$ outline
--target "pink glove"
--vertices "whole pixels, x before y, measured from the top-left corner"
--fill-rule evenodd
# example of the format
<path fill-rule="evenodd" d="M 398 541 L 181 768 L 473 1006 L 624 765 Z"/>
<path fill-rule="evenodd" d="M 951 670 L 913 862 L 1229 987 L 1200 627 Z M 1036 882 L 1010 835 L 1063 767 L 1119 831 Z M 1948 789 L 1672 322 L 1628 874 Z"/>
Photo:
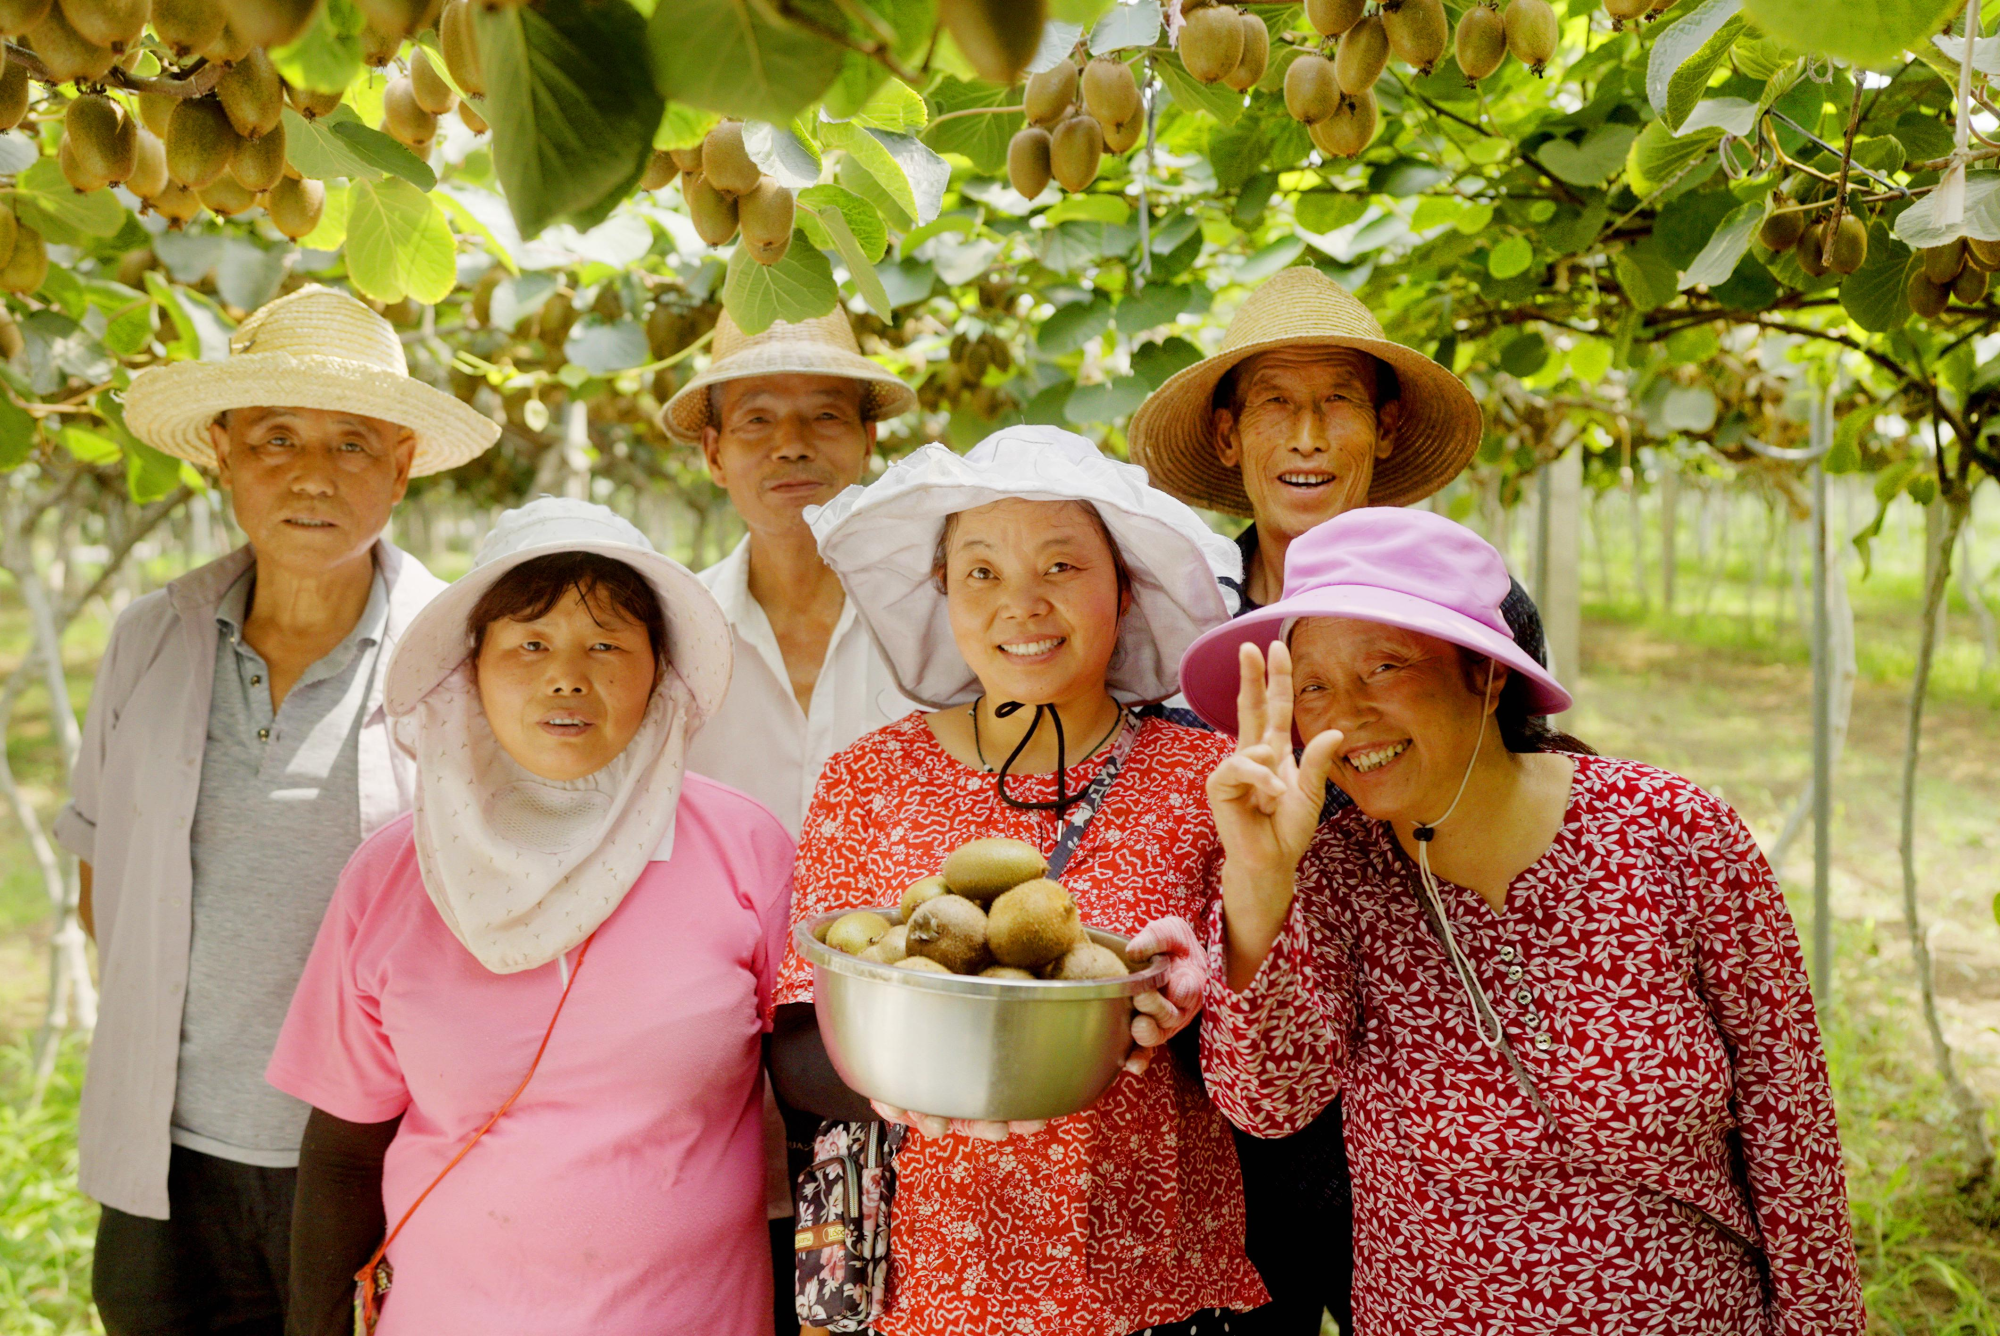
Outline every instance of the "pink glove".
<path fill-rule="evenodd" d="M 1160 990 L 1136 996 L 1132 1030 L 1135 1047 L 1125 1061 L 1125 1070 L 1135 1075 L 1143 1074 L 1155 1051 L 1193 1020 L 1200 1008 L 1208 976 L 1208 956 L 1192 925 L 1182 918 L 1170 916 L 1153 921 L 1127 945 L 1127 957 L 1137 964 L 1161 955 L 1167 959 L 1166 974 Z"/>

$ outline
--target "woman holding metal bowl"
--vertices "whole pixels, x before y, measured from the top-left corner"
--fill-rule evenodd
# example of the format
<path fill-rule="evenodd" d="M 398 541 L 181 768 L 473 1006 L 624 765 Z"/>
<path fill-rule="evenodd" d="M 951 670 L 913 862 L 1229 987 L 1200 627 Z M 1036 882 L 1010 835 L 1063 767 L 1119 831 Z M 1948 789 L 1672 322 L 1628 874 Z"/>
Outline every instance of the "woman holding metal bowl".
<path fill-rule="evenodd" d="M 1356 1192 L 1356 1326 L 1368 1336 L 1640 1332 L 1838 1336 L 1864 1327 L 1832 1100 L 1798 939 L 1771 871 L 1735 813 L 1687 781 L 1640 763 L 1599 757 L 1541 720 L 1570 706 L 1569 693 L 1509 637 L 1499 609 L 1510 583 L 1499 554 L 1464 527 L 1421 510 L 1361 509 L 1327 522 L 1291 545 L 1283 600 L 1198 640 L 1181 667 L 1189 704 L 1240 742 L 1207 785 L 1226 856 L 1203 1043 L 1208 1087 L 1233 1122 L 1257 1135 L 1285 1135 L 1340 1095 Z M 1356 803 L 1319 824 L 1329 775 Z"/>
<path fill-rule="evenodd" d="M 1089 926 L 1134 936 L 1134 956 L 1171 948 L 1208 915 L 1218 849 L 1201 782 L 1230 751 L 1228 740 L 1133 710 L 1173 694 L 1180 651 L 1228 615 L 1216 576 L 1236 574 L 1237 553 L 1183 504 L 1148 486 L 1143 470 L 1103 457 L 1089 440 L 1048 427 L 1014 427 L 993 435 L 962 457 L 931 444 L 810 517 L 818 541 L 908 696 L 935 707 L 868 735 L 827 763 L 802 830 L 793 920 L 891 902 L 972 838 L 1010 836 L 1050 853 L 1067 823 L 1087 821 L 1060 878 Z M 1137 1058 L 1090 1109 L 1041 1124 L 953 1124 L 922 1112 L 872 1107 L 833 1074 L 814 1023 L 812 968 L 794 951 L 780 972 L 772 1070 L 784 1101 L 828 1118 L 888 1117 L 912 1126 L 896 1155 L 887 1294 L 874 1328 L 894 1336 L 1030 1331 L 1040 1336 L 1119 1336 L 1136 1331 L 1226 1333 L 1227 1310 L 1256 1308 L 1267 1296 L 1243 1250 L 1243 1198 L 1229 1131 L 1192 1072 L 1171 1057 Z M 1134 1037 L 1153 1046 L 1190 1017 L 1200 992 L 1198 958 L 1193 987 L 1141 998 Z M 1110 765 L 1117 777 L 1086 813 L 1078 799 Z"/>

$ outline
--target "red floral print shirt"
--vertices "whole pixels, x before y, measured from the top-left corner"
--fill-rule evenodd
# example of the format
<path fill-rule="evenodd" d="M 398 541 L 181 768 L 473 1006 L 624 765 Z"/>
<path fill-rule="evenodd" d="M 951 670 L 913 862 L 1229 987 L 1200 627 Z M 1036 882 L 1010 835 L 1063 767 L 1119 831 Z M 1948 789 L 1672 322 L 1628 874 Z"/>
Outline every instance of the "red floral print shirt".
<path fill-rule="evenodd" d="M 1118 1336 L 1211 1308 L 1253 1308 L 1268 1297 L 1243 1250 L 1244 1202 L 1230 1131 L 1191 1073 L 1162 1051 L 1142 1078 L 1121 1074 L 1097 1104 L 1031 1135 L 993 1144 L 957 1134 L 936 1140 L 911 1132 L 897 1155 L 898 1184 L 892 1219 L 890 1287 L 879 1330 L 894 1336 Z M 1002 805 L 992 775 L 964 766 L 943 749 L 920 714 L 860 738 L 826 765 L 802 829 L 792 908 L 795 923 L 827 912 L 893 902 L 908 883 L 938 871 L 949 851 L 971 838 L 1009 835 L 1051 851 L 1058 827 L 1055 815 Z M 1150 718 L 1061 877 L 1089 925 L 1131 936 L 1157 916 L 1180 915 L 1199 925 L 1208 917 L 1219 844 L 1203 791 L 1207 775 L 1231 749 L 1227 739 Z M 779 973 L 779 1003 L 811 1001 L 813 969 L 792 949 Z M 1054 775 L 1008 777 L 1009 795 L 1029 802 L 1054 798 Z M 1093 760 L 1067 772 L 1070 792 L 1086 787 L 1102 762 Z"/>
<path fill-rule="evenodd" d="M 1216 958 L 1202 1040 L 1210 1093 L 1236 1124 L 1265 1137 L 1295 1131 L 1340 1093 L 1356 1200 L 1356 1327 L 1372 1336 L 1670 1333 L 1845 1336 L 1865 1327 L 1832 1099 L 1798 938 L 1768 866 L 1735 813 L 1688 781 L 1636 762 L 1578 756 L 1567 816 L 1550 849 L 1512 884 L 1500 915 L 1472 890 L 1440 881 L 1446 916 L 1554 1123 L 1545 1121 L 1498 1051 L 1482 1039 L 1471 1004 L 1418 906 L 1416 869 L 1386 826 L 1350 808 L 1323 825 L 1301 866 L 1296 899 L 1278 944 L 1246 991 L 1232 993 L 1220 966 L 1220 906 L 1210 921 Z"/>

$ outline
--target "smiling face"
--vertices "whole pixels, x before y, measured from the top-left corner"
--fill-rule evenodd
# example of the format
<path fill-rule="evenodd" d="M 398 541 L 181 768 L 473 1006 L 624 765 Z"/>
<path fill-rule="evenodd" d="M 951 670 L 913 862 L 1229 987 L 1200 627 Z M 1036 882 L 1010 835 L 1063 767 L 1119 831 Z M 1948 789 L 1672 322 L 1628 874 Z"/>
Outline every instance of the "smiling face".
<path fill-rule="evenodd" d="M 1416 823 L 1438 819 L 1450 807 L 1476 747 L 1505 750 L 1491 713 L 1509 676 L 1504 666 L 1494 665 L 1489 702 L 1482 705 L 1485 671 L 1469 686 L 1460 649 L 1434 637 L 1370 622 L 1311 617 L 1298 623 L 1290 640 L 1294 664 L 1295 719 L 1299 735 L 1307 740 L 1331 727 L 1343 733 L 1330 778 L 1371 818 Z"/>
<path fill-rule="evenodd" d="M 485 625 L 475 662 L 480 700 L 497 740 L 515 761 L 544 780 L 573 780 L 592 774 L 618 756 L 631 741 L 642 721 L 659 674 L 658 658 L 647 629 L 592 588 L 588 599 L 569 589 L 538 617 L 501 617 Z"/>
<path fill-rule="evenodd" d="M 951 626 L 957 646 L 989 697 L 997 701 L 1063 705 L 1100 696 L 1129 594 L 1122 590 L 1117 558 L 1102 522 L 1083 503 L 1008 499 L 956 514 L 948 533 L 943 571 Z"/>
<path fill-rule="evenodd" d="M 234 514 L 259 559 L 309 577 L 366 556 L 387 525 L 392 508 L 405 494 L 416 445 L 414 432 L 397 424 L 353 414 L 315 409 L 251 407 L 232 410 L 209 428 L 222 485 L 231 493 Z"/>
<path fill-rule="evenodd" d="M 876 424 L 862 419 L 863 382 L 845 377 L 787 374 L 728 380 L 712 389 L 715 424 L 703 430 L 702 447 L 712 478 L 727 491 L 738 514 L 753 532 L 801 531 L 805 528 L 802 512 L 807 506 L 825 504 L 846 487 L 860 480 L 876 436 Z"/>
<path fill-rule="evenodd" d="M 1218 456 L 1223 465 L 1239 470 L 1259 528 L 1289 541 L 1326 520 L 1366 503 L 1376 461 L 1389 456 L 1402 405 L 1393 398 L 1377 407 L 1378 373 L 1386 382 L 1388 375 L 1374 357 L 1351 349 L 1279 348 L 1247 358 L 1234 369 L 1230 406 L 1214 410 Z"/>

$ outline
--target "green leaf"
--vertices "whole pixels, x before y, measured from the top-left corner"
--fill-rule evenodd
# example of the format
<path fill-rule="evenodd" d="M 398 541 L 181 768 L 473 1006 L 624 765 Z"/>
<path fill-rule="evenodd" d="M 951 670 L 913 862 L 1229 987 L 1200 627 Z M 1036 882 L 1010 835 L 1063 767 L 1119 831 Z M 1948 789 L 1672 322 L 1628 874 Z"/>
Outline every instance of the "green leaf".
<path fill-rule="evenodd" d="M 357 182 L 351 187 L 345 248 L 349 278 L 360 292 L 379 301 L 392 302 L 409 297 L 431 305 L 448 297 L 456 282 L 455 241 L 442 211 L 431 198 L 400 177 L 375 182 Z"/>
<path fill-rule="evenodd" d="M 594 375 L 605 376 L 644 365 L 652 359 L 643 326 L 631 319 L 606 322 L 594 316 L 587 316 L 573 328 L 566 342 L 564 352 L 568 362 L 582 367 Z"/>
<path fill-rule="evenodd" d="M 523 238 L 533 237 L 551 222 L 567 219 L 584 228 L 594 224 L 629 189 L 646 164 L 665 107 L 647 72 L 643 23 L 629 5 L 578 0 L 543 0 L 541 4 L 491 10 L 476 5 L 473 12 L 488 95 L 486 106 L 493 126 L 495 171 Z M 654 17 L 695 8 L 697 0 L 677 0 L 656 9 Z"/>
<path fill-rule="evenodd" d="M 1587 134 L 1580 144 L 1559 138 L 1546 141 L 1537 149 L 1536 156 L 1545 167 L 1560 180 L 1571 185 L 1594 187 L 1602 185 L 1619 171 L 1638 132 L 1637 127 L 1620 123 L 1605 123 Z"/>
<path fill-rule="evenodd" d="M 300 247 L 327 251 L 336 250 L 346 239 L 350 187 L 341 185 L 327 186 L 324 208 L 319 222 L 313 231 L 299 241 Z"/>
<path fill-rule="evenodd" d="M 1100 335 L 1111 322 L 1113 311 L 1109 298 L 1100 292 L 1088 300 L 1072 302 L 1059 307 L 1043 322 L 1035 334 L 1036 346 L 1044 356 L 1057 356 L 1076 351 L 1091 339 Z"/>
<path fill-rule="evenodd" d="M 58 436 L 59 444 L 79 462 L 87 465 L 98 466 L 118 462 L 122 452 L 117 442 L 108 436 L 86 428 L 72 426 L 63 428 Z"/>
<path fill-rule="evenodd" d="M 1500 366 L 1510 374 L 1523 379 L 1534 375 L 1548 362 L 1551 350 L 1546 338 L 1538 332 L 1529 332 L 1520 335 L 1508 343 L 1500 354 Z"/>
<path fill-rule="evenodd" d="M 361 36 L 366 20 L 351 0 L 330 0 L 319 8 L 307 30 L 290 45 L 272 49 L 269 54 L 279 73 L 293 86 L 326 91 L 345 90 L 363 70 L 364 52 Z"/>
<path fill-rule="evenodd" d="M 1262 164 L 1270 148 L 1270 140 L 1260 125 L 1250 119 L 1240 119 L 1233 125 L 1217 125 L 1211 128 L 1208 138 L 1208 157 L 1213 168 L 1217 185 L 1223 192 L 1240 190 Z"/>
<path fill-rule="evenodd" d="M 154 305 L 150 300 L 140 299 L 108 320 L 103 339 L 107 351 L 118 357 L 130 357 L 151 345 L 154 331 Z"/>
<path fill-rule="evenodd" d="M 1524 237 L 1517 234 L 1509 236 L 1493 247 L 1488 256 L 1488 269 L 1493 277 L 1501 279 L 1511 278 L 1526 271 L 1534 261 L 1533 245 Z"/>
<path fill-rule="evenodd" d="M 813 213 L 830 208 L 839 213 L 870 266 L 881 260 L 887 249 L 888 230 L 880 211 L 872 204 L 855 193 L 835 184 L 811 186 L 799 192 L 797 202 L 802 214 Z M 825 250 L 836 243 L 830 233 L 824 246 L 815 236 L 814 244 Z"/>
<path fill-rule="evenodd" d="M 878 88 L 851 118 L 857 124 L 896 133 L 907 133 L 920 130 L 929 122 L 928 110 L 921 95 L 898 80 L 890 79 Z"/>
<path fill-rule="evenodd" d="M 1148 343 L 1135 348 L 1131 354 L 1130 361 L 1133 372 L 1156 389 L 1175 373 L 1202 360 L 1202 351 L 1188 339 L 1176 336 L 1156 343 Z"/>
<path fill-rule="evenodd" d="M 693 148 L 701 143 L 710 129 L 721 120 L 720 116 L 676 101 L 667 105 L 654 135 L 653 148 L 664 150 Z"/>
<path fill-rule="evenodd" d="M 363 158 L 355 145 L 335 133 L 334 123 L 344 120 L 360 123 L 352 108 L 343 105 L 327 116 L 309 120 L 288 106 L 283 112 L 288 162 L 304 176 L 324 181 L 341 179 L 376 180 L 387 174 L 386 169 L 376 167 Z"/>
<path fill-rule="evenodd" d="M 1677 293 L 1679 273 L 1672 261 L 1663 254 L 1655 238 L 1650 237 L 1620 250 L 1614 258 L 1614 273 L 1636 311 L 1649 311 L 1672 300 Z"/>
<path fill-rule="evenodd" d="M 1042 216 L 1052 225 L 1059 222 L 1075 220 L 1119 224 L 1127 223 L 1131 214 L 1131 206 L 1120 196 L 1101 194 L 1068 194 Z"/>
<path fill-rule="evenodd" d="M 1741 6 L 1741 0 L 1709 0 L 1673 23 L 1657 35 L 1649 55 L 1646 76 L 1646 96 L 1657 114 L 1666 115 L 1672 78 L 1677 70 L 1706 46 L 1710 38 L 1736 15 Z"/>
<path fill-rule="evenodd" d="M 1221 82 L 1211 85 L 1203 85 L 1190 76 L 1177 57 L 1154 62 L 1155 70 L 1165 85 L 1174 103 L 1186 110 L 1206 114 L 1225 125 L 1233 125 L 1242 114 L 1243 96 Z"/>
<path fill-rule="evenodd" d="M 143 505 L 170 494 L 180 483 L 181 461 L 127 435 L 123 442 L 123 451 L 126 467 L 128 495 L 134 504 Z"/>
<path fill-rule="evenodd" d="M 1140 405 L 1151 391 L 1151 386 L 1141 377 L 1134 375 L 1099 384 L 1078 386 L 1064 403 L 1063 415 L 1070 424 L 1076 426 L 1106 425 L 1128 418 Z"/>
<path fill-rule="evenodd" d="M 824 145 L 843 150 L 853 164 L 871 176 L 900 209 L 921 225 L 937 217 L 951 170 L 938 154 L 914 137 L 867 128 L 850 122 L 822 123 L 821 136 Z"/>
<path fill-rule="evenodd" d="M 1682 129 L 1690 112 L 1703 97 L 1713 76 L 1747 26 L 1741 17 L 1730 17 L 1710 36 L 1706 43 L 1674 72 L 1669 80 L 1666 105 L 1660 112 L 1661 118 L 1677 131 Z"/>
<path fill-rule="evenodd" d="M 361 123 L 357 118 L 329 117 L 328 121 L 332 132 L 354 157 L 381 175 L 393 175 L 426 192 L 435 187 L 436 177 L 429 165 L 400 143 L 385 133 Z"/>
<path fill-rule="evenodd" d="M 1767 35 L 1798 51 L 1835 57 L 1865 65 L 1882 66 L 1897 59 L 1904 51 L 1923 46 L 1960 7 L 1951 0 L 1866 0 L 1854 3 L 1829 3 L 1825 0 L 1744 0 L 1744 15 Z"/>
<path fill-rule="evenodd" d="M 1685 168 L 1713 150 L 1722 137 L 1722 130 L 1711 128 L 1676 137 L 1663 121 L 1656 120 L 1648 123 L 1632 144 L 1627 164 L 1628 179 L 1634 191 L 1642 195 L 1649 195 L 1659 190 Z"/>
<path fill-rule="evenodd" d="M 1300 195 L 1293 214 L 1300 229 L 1319 234 L 1330 233 L 1359 220 L 1367 212 L 1368 202 L 1366 195 L 1331 191 L 1316 191 Z"/>
<path fill-rule="evenodd" d="M 1018 112 L 958 116 L 940 123 L 937 118 L 955 112 L 987 107 L 996 108 L 1020 106 L 1019 92 L 978 81 L 962 80 L 948 75 L 941 77 L 929 95 L 933 115 L 921 138 L 939 153 L 956 153 L 968 158 L 981 173 L 998 173 L 1005 167 L 1007 148 L 1011 136 L 1025 125 L 1025 117 Z"/>
<path fill-rule="evenodd" d="M 813 185 L 821 174 L 823 163 L 817 143 L 790 127 L 763 122 L 748 122 L 743 125 L 743 141 L 746 152 L 761 170 L 771 175 L 788 188 L 796 190 Z"/>
<path fill-rule="evenodd" d="M 20 465 L 33 453 L 37 439 L 36 420 L 6 395 L 0 393 L 0 471 L 10 470 Z"/>
<path fill-rule="evenodd" d="M 893 317 L 893 308 L 885 287 L 873 266 L 886 250 L 886 232 L 883 241 L 873 258 L 868 255 L 850 227 L 844 212 L 838 207 L 828 205 L 801 214 L 801 218 L 816 217 L 830 237 L 834 248 L 841 256 L 856 289 L 875 313 L 886 320 Z"/>
<path fill-rule="evenodd" d="M 786 256 L 774 265 L 764 266 L 750 257 L 745 246 L 738 244 L 730 256 L 722 294 L 726 310 L 746 334 L 760 333 L 775 320 L 794 322 L 818 317 L 834 310 L 839 296 L 828 259 L 797 230 Z"/>
<path fill-rule="evenodd" d="M 78 244 L 86 237 L 108 238 L 119 234 L 128 216 L 115 194 L 107 189 L 80 194 L 70 186 L 52 154 L 42 158 L 17 178 L 14 202 L 20 218 L 53 243 Z"/>
<path fill-rule="evenodd" d="M 1763 204 L 1747 203 L 1737 207 L 1720 224 L 1680 278 L 1677 286 L 1683 291 L 1698 287 L 1716 287 L 1727 281 L 1748 250 L 1752 238 L 1763 217 Z"/>
<path fill-rule="evenodd" d="M 785 123 L 819 98 L 842 71 L 844 49 L 800 28 L 768 23 L 760 6 L 741 0 L 670 0 L 656 6 L 644 37 L 650 52 L 654 83 L 665 97 L 729 116 Z M 838 32 L 847 27 L 837 9 L 816 0 L 795 0 L 792 7 Z"/>
<path fill-rule="evenodd" d="M 1190 290 L 1187 286 L 1157 283 L 1127 294 L 1118 304 L 1115 313 L 1116 327 L 1125 335 L 1134 336 L 1172 321 L 1189 307 Z"/>
<path fill-rule="evenodd" d="M 1868 252 L 1860 269 L 1842 279 L 1840 285 L 1841 304 L 1855 324 L 1871 333 L 1884 333 L 1901 325 L 1909 314 L 1906 287 L 1913 252 L 1895 239 L 1879 219 L 1870 227 Z"/>

